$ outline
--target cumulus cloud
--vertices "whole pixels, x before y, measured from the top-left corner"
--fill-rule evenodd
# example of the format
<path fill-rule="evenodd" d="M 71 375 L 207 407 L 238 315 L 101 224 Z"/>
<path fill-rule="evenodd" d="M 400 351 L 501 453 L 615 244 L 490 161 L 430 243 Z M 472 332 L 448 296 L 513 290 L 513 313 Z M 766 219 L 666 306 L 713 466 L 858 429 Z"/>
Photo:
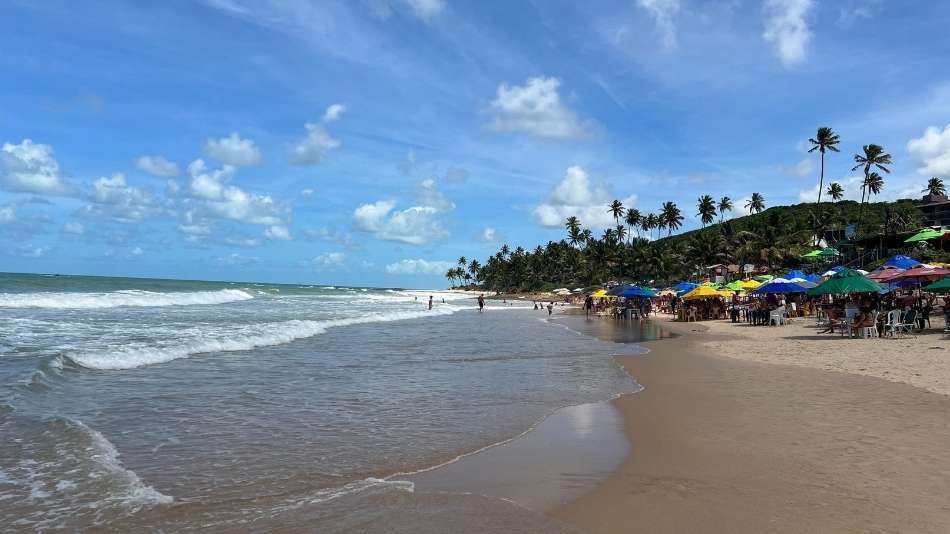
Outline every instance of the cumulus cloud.
<path fill-rule="evenodd" d="M 679 0 L 637 0 L 638 6 L 648 12 L 654 20 L 657 30 L 661 37 L 661 41 L 664 48 L 670 49 L 675 48 L 677 43 L 676 36 L 676 26 L 674 20 L 680 9 L 680 4 Z"/>
<path fill-rule="evenodd" d="M 479 234 L 479 240 L 488 243 L 492 243 L 497 242 L 501 239 L 496 229 L 490 226 L 485 226 Z"/>
<path fill-rule="evenodd" d="M 192 197 L 200 201 L 210 214 L 216 217 L 257 225 L 270 226 L 271 235 L 279 235 L 280 230 L 274 231 L 273 228 L 287 226 L 281 217 L 287 209 L 270 196 L 249 193 L 236 186 L 227 183 L 233 176 L 235 168 L 227 165 L 215 170 L 208 169 L 204 161 L 198 158 L 187 167 L 190 175 L 189 190 Z"/>
<path fill-rule="evenodd" d="M 63 227 L 63 232 L 70 234 L 79 235 L 83 234 L 86 231 L 82 223 L 76 222 L 66 222 Z"/>
<path fill-rule="evenodd" d="M 445 7 L 445 0 L 404 0 L 415 16 L 427 22 L 440 13 Z"/>
<path fill-rule="evenodd" d="M 211 157 L 225 164 L 233 166 L 247 166 L 260 164 L 261 159 L 261 155 L 260 151 L 253 140 L 241 138 L 236 132 L 232 132 L 230 136 L 218 139 L 208 139 L 205 148 L 206 153 Z"/>
<path fill-rule="evenodd" d="M 608 205 L 615 199 L 605 187 L 593 184 L 585 170 L 579 166 L 572 166 L 566 170 L 564 178 L 556 186 L 548 200 L 537 206 L 533 212 L 536 219 L 541 225 L 549 227 L 563 227 L 566 217 L 577 216 L 583 225 L 590 228 L 603 228 L 612 227 L 616 224 L 613 217 L 608 210 Z M 626 208 L 632 207 L 636 201 L 636 194 L 621 200 Z"/>
<path fill-rule="evenodd" d="M 180 172 L 177 164 L 168 160 L 162 156 L 158 155 L 154 156 L 144 155 L 134 159 L 134 166 L 138 169 L 153 176 L 169 178 L 178 176 Z"/>
<path fill-rule="evenodd" d="M 16 211 L 14 206 L 4 206 L 0 208 L 0 224 L 6 224 L 14 222 L 16 219 Z"/>
<path fill-rule="evenodd" d="M 138 221 L 163 214 L 163 209 L 159 202 L 150 191 L 129 185 L 123 174 L 118 173 L 110 177 L 100 177 L 94 181 L 88 193 L 83 197 L 92 203 L 81 209 L 81 214 L 88 216 L 110 217 L 124 222 Z"/>
<path fill-rule="evenodd" d="M 34 143 L 29 139 L 24 139 L 20 144 L 5 143 L 0 151 L 0 188 L 10 191 L 34 193 L 48 195 L 66 195 L 71 194 L 72 190 L 61 178 L 58 162 L 54 159 L 52 147 L 44 144 Z"/>
<path fill-rule="evenodd" d="M 918 173 L 925 175 L 936 176 L 950 174 L 950 123 L 941 130 L 939 127 L 929 126 L 920 138 L 911 139 L 907 144 L 907 150 L 918 163 Z"/>
<path fill-rule="evenodd" d="M 345 258 L 345 254 L 341 252 L 330 252 L 328 253 L 320 254 L 312 259 L 311 263 L 315 269 L 319 270 L 324 269 L 328 269 L 341 266 L 343 263 Z"/>
<path fill-rule="evenodd" d="M 289 161 L 296 165 L 313 165 L 321 162 L 328 156 L 330 152 L 340 147 L 342 142 L 334 138 L 325 130 L 325 125 L 336 121 L 347 110 L 343 104 L 333 104 L 325 110 L 320 122 L 308 122 L 304 124 L 308 134 L 292 146 L 289 152 Z"/>
<path fill-rule="evenodd" d="M 490 108 L 493 118 L 490 128 L 497 131 L 521 131 L 540 138 L 553 139 L 562 139 L 583 137 L 587 132 L 587 126 L 562 101 L 558 93 L 561 81 L 552 77 L 529 78 L 523 86 L 510 86 L 504 82 L 498 87 L 496 97 L 491 103 Z"/>
<path fill-rule="evenodd" d="M 806 55 L 807 47 L 813 36 L 808 25 L 808 17 L 814 6 L 814 0 L 766 0 L 763 6 L 765 27 L 763 34 L 763 38 L 774 46 L 776 53 L 783 64 L 788 67 L 802 62 Z"/>
<path fill-rule="evenodd" d="M 441 215 L 454 209 L 455 205 L 437 190 L 434 180 L 428 179 L 419 184 L 418 204 L 401 210 L 396 210 L 396 202 L 392 200 L 383 200 L 361 205 L 354 210 L 353 215 L 354 226 L 359 230 L 374 234 L 379 239 L 419 245 L 449 236 L 448 231 L 442 226 Z"/>
<path fill-rule="evenodd" d="M 418 274 L 435 275 L 443 275 L 447 270 L 456 266 L 456 262 L 446 261 L 431 261 L 423 259 L 404 259 L 385 266 L 385 271 L 390 274 L 403 275 L 414 275 Z"/>
<path fill-rule="evenodd" d="M 280 225 L 275 225 L 266 229 L 264 233 L 265 237 L 272 240 L 290 240 L 291 238 L 289 231 L 286 226 Z"/>
<path fill-rule="evenodd" d="M 323 226 L 318 228 L 307 228 L 303 230 L 303 235 L 309 239 L 316 239 L 336 243 L 350 247 L 353 243 L 352 234 L 343 232 L 338 229 L 327 226 Z"/>

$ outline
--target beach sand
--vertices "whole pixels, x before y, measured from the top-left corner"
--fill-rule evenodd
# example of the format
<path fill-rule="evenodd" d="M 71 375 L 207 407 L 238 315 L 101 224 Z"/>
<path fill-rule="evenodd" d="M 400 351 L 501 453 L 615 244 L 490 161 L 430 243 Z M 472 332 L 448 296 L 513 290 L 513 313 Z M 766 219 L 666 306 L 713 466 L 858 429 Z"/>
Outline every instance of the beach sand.
<path fill-rule="evenodd" d="M 740 327 L 712 325 L 713 335 L 694 323 L 668 326 L 687 335 L 674 339 L 645 343 L 652 351 L 649 355 L 621 357 L 620 362 L 646 389 L 613 401 L 624 418 L 624 430 L 633 447 L 623 464 L 593 491 L 553 511 L 552 516 L 594 532 L 718 532 L 741 533 L 790 532 L 950 532 L 950 398 L 913 386 L 875 377 L 824 370 L 822 359 L 851 362 L 863 348 L 844 349 L 857 344 L 892 344 L 891 340 L 822 339 L 808 359 L 801 356 L 794 366 L 780 364 L 774 354 L 794 354 L 781 338 L 794 333 L 796 327 L 748 329 L 759 343 L 735 336 Z M 741 351 L 751 356 L 744 360 L 716 355 L 715 351 Z M 909 357 L 911 342 L 894 341 L 901 358 Z"/>

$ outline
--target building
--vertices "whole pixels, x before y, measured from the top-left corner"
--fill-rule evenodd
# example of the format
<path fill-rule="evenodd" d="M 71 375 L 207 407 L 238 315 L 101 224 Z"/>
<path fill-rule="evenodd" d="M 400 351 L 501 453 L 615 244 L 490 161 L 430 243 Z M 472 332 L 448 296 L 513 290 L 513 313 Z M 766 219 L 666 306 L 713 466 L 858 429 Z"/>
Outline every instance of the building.
<path fill-rule="evenodd" d="M 925 218 L 924 226 L 950 226 L 950 199 L 945 195 L 928 194 L 924 196 L 921 203 L 917 206 L 922 212 Z"/>

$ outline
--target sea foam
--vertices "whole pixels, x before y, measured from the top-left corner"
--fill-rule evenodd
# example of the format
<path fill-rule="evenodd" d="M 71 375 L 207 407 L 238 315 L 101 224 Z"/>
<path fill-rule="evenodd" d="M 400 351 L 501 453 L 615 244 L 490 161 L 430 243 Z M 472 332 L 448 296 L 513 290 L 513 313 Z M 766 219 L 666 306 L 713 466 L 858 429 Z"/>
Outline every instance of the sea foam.
<path fill-rule="evenodd" d="M 93 309 L 124 307 L 153 307 L 199 305 L 212 305 L 254 299 L 252 295 L 244 291 L 236 289 L 224 289 L 215 291 L 173 292 L 164 293 L 139 290 L 131 290 L 96 293 L 61 292 L 21 293 L 0 293 L 0 307 L 13 308 Z"/>

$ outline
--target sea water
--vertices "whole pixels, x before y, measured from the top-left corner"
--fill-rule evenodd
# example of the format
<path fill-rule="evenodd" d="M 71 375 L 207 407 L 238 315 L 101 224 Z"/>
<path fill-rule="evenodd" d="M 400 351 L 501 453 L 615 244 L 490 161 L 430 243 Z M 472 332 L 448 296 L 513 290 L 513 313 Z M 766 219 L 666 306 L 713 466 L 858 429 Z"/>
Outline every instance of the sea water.
<path fill-rule="evenodd" d="M 595 340 L 549 320 L 546 311 L 533 311 L 530 302 L 491 303 L 479 314 L 472 294 L 393 289 L 8 274 L 0 274 L 0 525 L 22 530 L 103 528 L 224 531 L 274 529 L 325 532 L 558 531 L 567 528 L 511 502 L 468 492 L 419 492 L 403 474 L 421 471 L 521 434 L 558 408 L 602 400 L 639 387 L 615 363 L 616 345 Z"/>

